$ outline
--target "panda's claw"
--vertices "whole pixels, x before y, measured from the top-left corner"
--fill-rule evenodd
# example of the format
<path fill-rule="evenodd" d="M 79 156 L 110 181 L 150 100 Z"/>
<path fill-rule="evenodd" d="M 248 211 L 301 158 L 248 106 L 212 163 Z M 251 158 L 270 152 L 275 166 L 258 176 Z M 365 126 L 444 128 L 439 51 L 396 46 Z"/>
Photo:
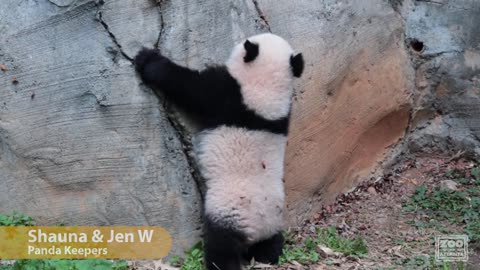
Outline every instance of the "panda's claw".
<path fill-rule="evenodd" d="M 159 49 L 151 49 L 143 48 L 137 55 L 134 60 L 135 67 L 144 82 L 153 86 L 161 87 L 163 85 L 169 71 L 172 65 L 171 61 L 160 53 Z"/>
<path fill-rule="evenodd" d="M 154 60 L 162 57 L 159 50 L 157 49 L 150 49 L 143 47 L 136 56 L 134 60 L 135 67 L 138 72 L 142 73 L 145 68 L 145 66 L 149 63 Z"/>

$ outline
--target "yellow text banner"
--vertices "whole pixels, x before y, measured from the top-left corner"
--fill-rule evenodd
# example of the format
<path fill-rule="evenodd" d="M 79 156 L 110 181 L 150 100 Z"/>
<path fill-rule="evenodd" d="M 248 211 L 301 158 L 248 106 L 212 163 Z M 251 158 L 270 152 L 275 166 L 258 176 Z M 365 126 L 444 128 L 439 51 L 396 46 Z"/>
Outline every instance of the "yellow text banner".
<path fill-rule="evenodd" d="M 43 226 L 23 227 L 0 227 L 0 259 L 49 259 L 53 258 L 62 259 L 95 259 L 99 258 L 110 259 L 158 259 L 166 256 L 171 249 L 172 241 L 170 234 L 163 227 L 149 226 L 100 226 L 96 227 L 88 226 Z"/>

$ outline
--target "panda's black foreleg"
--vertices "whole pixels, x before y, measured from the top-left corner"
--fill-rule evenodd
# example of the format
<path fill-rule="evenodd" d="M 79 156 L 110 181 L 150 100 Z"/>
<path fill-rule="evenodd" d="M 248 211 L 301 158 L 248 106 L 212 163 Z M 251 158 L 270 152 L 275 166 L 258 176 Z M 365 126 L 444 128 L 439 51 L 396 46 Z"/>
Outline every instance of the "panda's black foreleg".
<path fill-rule="evenodd" d="M 248 249 L 248 254 L 247 259 L 250 260 L 253 258 L 258 262 L 265 263 L 273 264 L 277 264 L 281 255 L 282 255 L 282 251 L 284 243 L 284 238 L 281 231 L 270 238 L 256 243 Z"/>
<path fill-rule="evenodd" d="M 149 49 L 143 48 L 136 56 L 134 61 L 136 69 L 144 82 L 150 86 L 153 86 L 155 91 L 160 91 L 167 96 L 168 99 L 183 109 L 197 113 L 205 109 L 206 95 L 202 88 L 202 78 L 199 71 L 178 65 L 160 53 L 160 51 L 155 49 Z"/>
<path fill-rule="evenodd" d="M 204 250 L 205 252 L 205 264 L 208 270 L 241 270 L 244 260 L 244 256 L 246 252 L 245 237 L 240 233 L 224 227 L 217 223 L 213 222 L 208 218 L 205 222 Z"/>

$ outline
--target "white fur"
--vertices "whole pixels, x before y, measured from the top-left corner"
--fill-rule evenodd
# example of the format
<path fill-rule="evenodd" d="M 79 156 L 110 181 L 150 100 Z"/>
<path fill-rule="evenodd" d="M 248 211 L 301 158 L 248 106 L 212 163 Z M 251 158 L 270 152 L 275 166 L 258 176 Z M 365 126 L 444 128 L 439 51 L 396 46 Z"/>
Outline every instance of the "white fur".
<path fill-rule="evenodd" d="M 252 62 L 246 63 L 242 60 L 246 53 L 243 42 L 235 46 L 229 58 L 226 63 L 227 68 L 232 76 L 240 83 L 244 103 L 247 107 L 266 119 L 275 120 L 288 115 L 290 108 L 291 98 L 293 90 L 292 83 L 293 76 L 290 65 L 290 58 L 293 53 L 293 49 L 285 40 L 278 36 L 268 33 L 258 35 L 248 38 L 249 41 L 259 45 L 259 55 Z"/>
<path fill-rule="evenodd" d="M 285 136 L 262 131 L 249 130 L 242 128 L 222 126 L 213 130 L 208 130 L 200 133 L 196 139 L 195 150 L 203 175 L 207 180 L 207 191 L 205 203 L 206 214 L 218 221 L 229 224 L 233 228 L 245 233 L 249 241 L 253 242 L 268 238 L 281 230 L 283 225 L 284 194 L 283 181 L 283 166 L 286 141 Z"/>

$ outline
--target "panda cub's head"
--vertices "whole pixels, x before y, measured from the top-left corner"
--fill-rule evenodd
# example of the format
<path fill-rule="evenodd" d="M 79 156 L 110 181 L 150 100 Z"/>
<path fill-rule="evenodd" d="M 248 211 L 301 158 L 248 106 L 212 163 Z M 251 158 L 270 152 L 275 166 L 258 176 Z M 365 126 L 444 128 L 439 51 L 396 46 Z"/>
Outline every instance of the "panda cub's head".
<path fill-rule="evenodd" d="M 276 120 L 288 116 L 290 108 L 291 98 L 293 91 L 292 82 L 294 77 L 300 77 L 303 71 L 304 65 L 302 54 L 296 54 L 287 41 L 280 37 L 273 34 L 266 33 L 253 36 L 235 46 L 226 64 L 227 69 L 240 85 L 243 101 L 247 107 L 268 120 Z"/>

